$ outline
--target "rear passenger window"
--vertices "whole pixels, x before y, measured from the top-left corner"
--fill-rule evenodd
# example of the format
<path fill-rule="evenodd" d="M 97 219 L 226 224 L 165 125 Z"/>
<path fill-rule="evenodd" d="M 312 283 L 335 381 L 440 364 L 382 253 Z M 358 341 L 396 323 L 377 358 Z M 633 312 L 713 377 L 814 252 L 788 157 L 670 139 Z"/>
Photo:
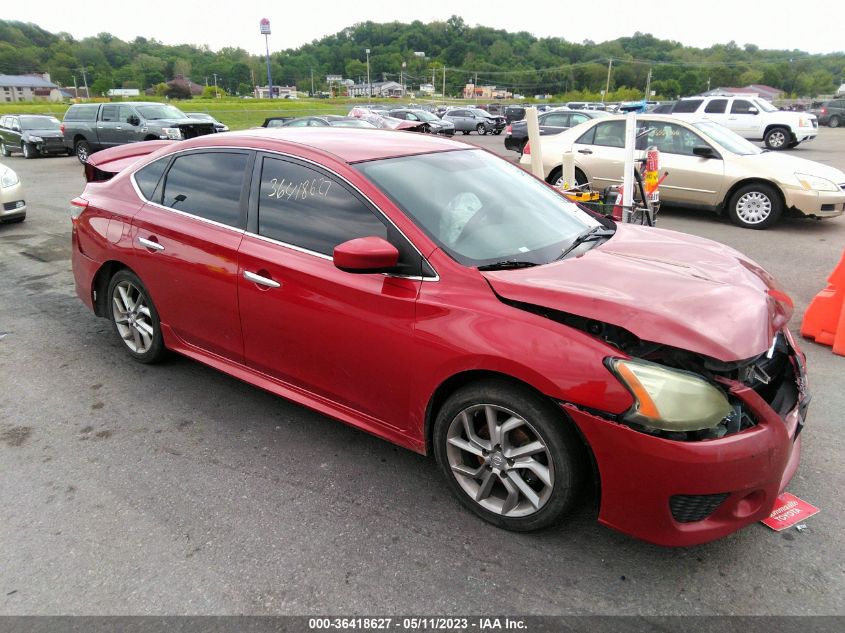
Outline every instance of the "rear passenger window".
<path fill-rule="evenodd" d="M 99 106 L 95 105 L 79 105 L 77 106 L 71 106 L 66 113 L 64 120 L 67 121 L 94 121 L 96 118 Z"/>
<path fill-rule="evenodd" d="M 248 153 L 222 152 L 198 152 L 181 155 L 175 159 L 165 178 L 163 190 L 163 202 L 164 206 L 209 220 L 235 227 L 243 226 L 240 200 L 248 157 Z"/>
<path fill-rule="evenodd" d="M 387 239 L 387 226 L 369 209 L 367 205 L 343 185 L 320 172 L 299 164 L 280 159 L 265 157 L 261 172 L 258 209 L 258 234 L 281 242 L 326 255 L 332 255 L 335 246 L 349 240 L 362 237 L 375 236 Z"/>
<path fill-rule="evenodd" d="M 625 121 L 611 121 L 598 124 L 595 129 L 595 138 L 593 144 L 595 145 L 622 148 L 625 146 Z"/>
<path fill-rule="evenodd" d="M 169 156 L 151 163 L 139 170 L 134 175 L 134 179 L 144 198 L 153 202 L 160 203 L 161 199 L 160 194 L 154 198 L 154 194 L 159 181 L 169 161 Z"/>
<path fill-rule="evenodd" d="M 702 99 L 684 99 L 676 102 L 673 109 L 673 113 L 692 113 L 696 111 L 703 101 Z"/>
<path fill-rule="evenodd" d="M 107 105 L 102 107 L 101 120 L 104 122 L 115 122 L 119 121 L 119 105 Z"/>
<path fill-rule="evenodd" d="M 713 113 L 720 114 L 725 113 L 727 105 L 727 99 L 716 99 L 709 102 L 705 108 L 704 113 Z"/>

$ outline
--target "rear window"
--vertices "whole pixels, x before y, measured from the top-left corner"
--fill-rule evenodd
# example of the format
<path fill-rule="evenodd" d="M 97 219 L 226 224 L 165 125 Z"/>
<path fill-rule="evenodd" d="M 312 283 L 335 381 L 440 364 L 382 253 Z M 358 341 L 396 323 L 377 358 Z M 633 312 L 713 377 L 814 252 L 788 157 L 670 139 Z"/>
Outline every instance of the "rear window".
<path fill-rule="evenodd" d="M 704 101 L 701 99 L 690 99 L 686 100 L 683 100 L 676 102 L 673 109 L 673 113 L 692 113 L 696 111 L 702 103 Z"/>
<path fill-rule="evenodd" d="M 99 106 L 95 105 L 72 105 L 65 114 L 64 121 L 92 121 L 96 120 L 97 112 Z"/>

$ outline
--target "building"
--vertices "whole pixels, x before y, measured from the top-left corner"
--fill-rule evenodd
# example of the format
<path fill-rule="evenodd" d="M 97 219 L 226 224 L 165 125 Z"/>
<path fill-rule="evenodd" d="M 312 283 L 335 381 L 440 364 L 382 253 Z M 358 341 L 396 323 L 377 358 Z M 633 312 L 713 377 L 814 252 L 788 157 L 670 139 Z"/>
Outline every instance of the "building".
<path fill-rule="evenodd" d="M 771 102 L 783 97 L 784 92 L 780 89 L 765 85 L 757 84 L 753 84 L 743 87 L 719 87 L 700 94 L 699 96 L 735 96 L 758 97 Z"/>
<path fill-rule="evenodd" d="M 512 93 L 504 89 L 499 89 L 495 86 L 479 86 L 469 83 L 465 85 L 463 93 L 464 99 L 480 99 L 484 100 L 510 98 L 512 97 Z"/>
<path fill-rule="evenodd" d="M 0 75 L 0 102 L 37 101 L 48 101 L 57 102 L 65 100 L 58 86 L 52 82 L 48 73 L 34 73 L 22 75 Z"/>
<path fill-rule="evenodd" d="M 435 88 L 433 84 L 429 83 L 422 83 L 419 88 L 420 93 L 424 95 L 433 95 L 435 92 Z"/>
<path fill-rule="evenodd" d="M 845 96 L 845 83 L 843 83 L 838 89 L 836 92 L 836 97 L 840 97 Z"/>
<path fill-rule="evenodd" d="M 272 98 L 297 98 L 297 86 L 287 86 L 273 85 L 273 93 Z M 264 99 L 271 98 L 267 86 L 255 86 L 254 93 L 255 98 L 260 99 Z"/>
<path fill-rule="evenodd" d="M 140 90 L 132 88 L 121 88 L 119 89 L 112 89 L 108 90 L 107 95 L 110 97 L 136 97 L 140 96 Z"/>
<path fill-rule="evenodd" d="M 348 92 L 349 96 L 360 97 L 365 97 L 369 96 L 378 97 L 400 97 L 404 96 L 403 86 L 399 83 L 394 81 L 383 81 L 381 82 L 373 82 L 370 87 L 365 83 L 355 84 L 348 88 Z"/>

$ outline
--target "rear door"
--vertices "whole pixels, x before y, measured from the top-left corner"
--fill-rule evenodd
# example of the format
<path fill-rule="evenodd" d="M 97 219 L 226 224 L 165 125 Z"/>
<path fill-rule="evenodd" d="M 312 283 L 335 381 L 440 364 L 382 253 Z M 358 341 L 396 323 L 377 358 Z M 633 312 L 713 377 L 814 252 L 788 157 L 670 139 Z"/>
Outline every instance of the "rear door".
<path fill-rule="evenodd" d="M 237 298 L 237 252 L 242 239 L 246 220 L 247 174 L 254 159 L 252 151 L 228 150 L 191 150 L 177 155 L 132 223 L 133 268 L 147 287 L 159 312 L 165 333 L 177 336 L 183 343 L 239 363 L 243 361 L 243 344 Z"/>
<path fill-rule="evenodd" d="M 612 184 L 622 183 L 624 167 L 625 120 L 621 120 L 602 121 L 592 127 L 579 137 L 573 145 L 576 165 L 580 167 L 592 184 L 594 189 L 602 189 Z"/>
<path fill-rule="evenodd" d="M 728 127 L 728 119 L 730 115 L 728 113 L 728 98 L 719 98 L 717 99 L 713 99 L 707 102 L 704 107 L 701 114 L 703 118 Z"/>
<path fill-rule="evenodd" d="M 557 134 L 564 131 L 570 127 L 570 123 L 571 113 L 561 112 L 551 112 L 540 116 L 540 131 L 541 135 L 550 135 Z"/>
<path fill-rule="evenodd" d="M 254 170 L 249 226 L 240 248 L 238 283 L 246 362 L 255 370 L 310 393 L 358 411 L 397 428 L 404 428 L 411 375 L 406 354 L 412 339 L 416 300 L 421 283 L 422 258 L 384 216 L 346 182 L 311 164 L 276 155 L 265 155 Z M 375 235 L 387 239 L 398 246 L 408 277 L 342 272 L 334 266 L 332 259 L 333 247 L 350 239 Z"/>

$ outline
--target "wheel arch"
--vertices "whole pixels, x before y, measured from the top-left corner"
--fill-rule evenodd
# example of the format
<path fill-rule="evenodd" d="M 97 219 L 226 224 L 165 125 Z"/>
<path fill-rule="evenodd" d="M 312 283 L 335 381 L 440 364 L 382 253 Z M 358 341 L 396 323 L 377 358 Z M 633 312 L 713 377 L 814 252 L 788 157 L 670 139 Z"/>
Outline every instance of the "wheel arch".
<path fill-rule="evenodd" d="M 130 267 L 124 263 L 117 260 L 108 260 L 102 264 L 93 277 L 91 290 L 92 294 L 92 302 L 96 316 L 103 317 L 107 317 L 107 293 L 108 285 L 112 277 L 120 270 L 127 269 L 134 273 Z"/>
<path fill-rule="evenodd" d="M 456 373 L 441 382 L 430 397 L 426 407 L 424 425 L 425 451 L 427 455 L 433 455 L 433 441 L 434 421 L 440 409 L 450 396 L 465 385 L 486 380 L 496 380 L 513 384 L 530 390 L 541 398 L 546 400 L 559 410 L 564 418 L 570 418 L 555 399 L 547 395 L 530 383 L 503 372 L 483 369 L 473 369 Z M 569 422 L 581 441 L 586 456 L 589 462 L 593 482 L 598 486 L 600 482 L 596 459 L 589 443 L 575 422 L 570 419 Z"/>
<path fill-rule="evenodd" d="M 777 193 L 782 206 L 783 212 L 787 211 L 785 196 L 781 188 L 777 183 L 767 179 L 758 177 L 748 177 L 737 181 L 728 189 L 719 207 L 719 215 L 724 214 L 727 210 L 731 199 L 738 190 L 746 185 L 755 184 L 762 184 L 773 188 Z"/>

